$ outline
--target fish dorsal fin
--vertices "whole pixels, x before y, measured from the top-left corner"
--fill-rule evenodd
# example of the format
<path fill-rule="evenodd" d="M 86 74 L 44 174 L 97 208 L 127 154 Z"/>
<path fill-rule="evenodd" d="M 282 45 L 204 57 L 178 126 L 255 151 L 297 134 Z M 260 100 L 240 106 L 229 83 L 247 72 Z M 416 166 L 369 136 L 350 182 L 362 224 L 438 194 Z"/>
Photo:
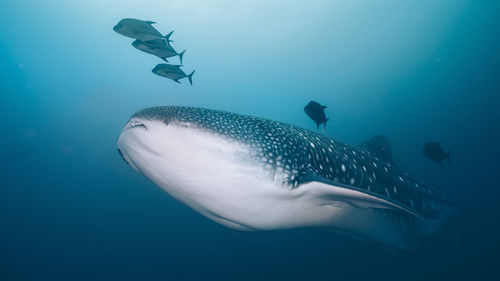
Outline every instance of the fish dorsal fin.
<path fill-rule="evenodd" d="M 358 145 L 358 147 L 362 148 L 368 151 L 374 155 L 375 156 L 387 162 L 392 162 L 392 159 L 391 144 L 387 138 L 388 137 L 386 137 L 382 135 L 378 135 Z"/>
<path fill-rule="evenodd" d="M 156 24 L 156 22 L 152 21 L 146 21 L 146 23 L 151 24 L 149 25 Z"/>

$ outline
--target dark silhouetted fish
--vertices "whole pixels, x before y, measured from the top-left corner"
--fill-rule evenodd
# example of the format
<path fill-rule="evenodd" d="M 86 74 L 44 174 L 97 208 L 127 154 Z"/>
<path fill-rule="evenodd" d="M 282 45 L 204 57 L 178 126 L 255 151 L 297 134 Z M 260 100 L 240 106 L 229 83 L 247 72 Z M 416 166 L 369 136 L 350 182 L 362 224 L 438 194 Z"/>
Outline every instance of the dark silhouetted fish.
<path fill-rule="evenodd" d="M 9 160 L 10 161 L 16 159 L 23 158 L 31 155 L 35 153 L 37 149 L 33 148 L 28 148 L 30 149 L 13 149 L 5 156 L 5 160 Z"/>
<path fill-rule="evenodd" d="M 172 32 L 164 36 L 157 30 L 151 25 L 156 22 L 139 20 L 137 19 L 126 18 L 119 21 L 113 28 L 114 31 L 122 35 L 145 42 L 148 41 L 158 39 L 164 39 L 170 42 L 169 38 Z"/>
<path fill-rule="evenodd" d="M 177 53 L 174 49 L 166 40 L 162 39 L 157 39 L 144 42 L 139 40 L 135 40 L 132 44 L 137 49 L 142 51 L 156 56 L 162 59 L 167 62 L 169 61 L 166 58 L 178 56 L 181 64 L 182 64 L 182 60 L 185 50 L 181 53 Z"/>
<path fill-rule="evenodd" d="M 185 78 L 187 77 L 191 85 L 192 85 L 192 75 L 193 75 L 195 71 L 194 70 L 188 75 L 187 75 L 180 69 L 181 65 L 174 65 L 168 64 L 162 63 L 164 64 L 159 64 L 155 66 L 152 72 L 160 76 L 162 76 L 170 79 L 178 83 L 180 83 L 179 79 Z"/>
<path fill-rule="evenodd" d="M 386 137 L 382 135 L 378 135 L 374 137 L 358 145 L 358 146 L 367 150 L 374 156 L 378 158 L 388 162 L 392 162 L 391 144 L 387 138 L 388 137 Z"/>
<path fill-rule="evenodd" d="M 450 159 L 450 150 L 446 154 L 443 150 L 440 144 L 440 142 L 427 142 L 425 144 L 422 152 L 424 156 L 439 163 L 442 167 L 442 161 L 446 159 L 450 166 L 452 165 Z"/>
<path fill-rule="evenodd" d="M 325 129 L 326 123 L 329 119 L 330 118 L 326 118 L 324 111 L 326 107 L 321 105 L 317 102 L 313 101 L 310 101 L 304 108 L 305 113 L 317 124 L 317 128 L 319 129 L 320 124 L 323 124 L 323 130 Z"/>

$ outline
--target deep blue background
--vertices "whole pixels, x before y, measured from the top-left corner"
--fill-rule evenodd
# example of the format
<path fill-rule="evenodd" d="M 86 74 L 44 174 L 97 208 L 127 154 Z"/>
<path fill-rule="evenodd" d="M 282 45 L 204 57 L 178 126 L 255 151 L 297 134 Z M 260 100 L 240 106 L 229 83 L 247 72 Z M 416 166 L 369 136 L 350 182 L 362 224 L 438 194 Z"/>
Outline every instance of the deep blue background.
<path fill-rule="evenodd" d="M 0 119 L 2 123 L 0 142 L 0 280 L 173 280 L 186 279 L 223 280 L 257 279 L 340 280 L 350 279 L 395 280 L 492 279 L 498 274 L 500 222 L 498 209 L 500 164 L 499 100 L 500 92 L 500 5 L 498 1 L 451 0 L 447 1 L 366 1 L 151 1 L 24 1 L 4 0 L 0 2 Z M 315 129 L 302 108 L 311 98 L 328 106 L 329 123 L 325 134 L 354 145 L 382 132 L 392 141 L 395 161 L 413 176 L 425 180 L 455 200 L 462 207 L 453 234 L 444 235 L 414 253 L 396 253 L 321 230 L 307 229 L 265 232 L 238 232 L 215 224 L 173 199 L 125 164 L 116 153 L 115 140 L 131 113 L 151 105 L 194 105 L 260 116 Z M 133 49 L 130 39 L 112 32 L 112 26 L 123 16 L 158 21 L 157 28 L 164 33 L 174 29 L 174 48 L 187 50 L 184 61 L 186 73 L 196 69 L 192 88 L 185 80 L 181 86 L 153 74 L 149 71 L 161 60 Z M 428 140 L 439 141 L 450 151 L 454 167 L 441 167 L 421 156 L 422 144 Z"/>

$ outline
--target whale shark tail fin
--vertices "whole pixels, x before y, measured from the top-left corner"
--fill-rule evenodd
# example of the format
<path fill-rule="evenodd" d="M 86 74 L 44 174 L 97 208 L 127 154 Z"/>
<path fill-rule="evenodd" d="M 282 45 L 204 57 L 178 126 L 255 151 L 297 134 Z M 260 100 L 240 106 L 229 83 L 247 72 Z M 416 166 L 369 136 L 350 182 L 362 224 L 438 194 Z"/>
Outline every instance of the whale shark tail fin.
<path fill-rule="evenodd" d="M 187 77 L 190 83 L 191 86 L 192 84 L 192 77 L 195 71 L 194 69 L 188 76 L 187 74 Z"/>
<path fill-rule="evenodd" d="M 452 164 L 450 158 L 450 151 L 449 149 L 446 155 L 446 158 L 449 165 L 452 166 Z"/>

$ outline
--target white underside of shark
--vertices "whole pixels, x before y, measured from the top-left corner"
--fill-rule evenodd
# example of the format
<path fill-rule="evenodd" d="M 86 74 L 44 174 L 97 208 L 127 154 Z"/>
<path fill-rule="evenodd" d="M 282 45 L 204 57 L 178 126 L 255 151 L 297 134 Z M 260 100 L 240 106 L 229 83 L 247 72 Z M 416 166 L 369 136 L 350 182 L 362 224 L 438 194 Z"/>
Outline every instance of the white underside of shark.
<path fill-rule="evenodd" d="M 277 172 L 271 172 L 259 162 L 252 160 L 250 148 L 244 144 L 228 140 L 216 134 L 189 129 L 189 124 L 180 123 L 165 125 L 162 121 L 133 119 L 125 127 L 118 140 L 118 146 L 126 161 L 136 170 L 148 178 L 172 196 L 212 220 L 228 227 L 240 230 L 267 230 L 306 227 L 324 227 L 402 248 L 406 247 L 412 231 L 425 225 L 432 228 L 432 224 L 413 213 L 393 203 L 366 193 L 336 185 L 314 181 L 292 188 L 282 184 L 282 175 Z M 395 219 L 390 214 L 398 214 L 411 220 Z"/>

